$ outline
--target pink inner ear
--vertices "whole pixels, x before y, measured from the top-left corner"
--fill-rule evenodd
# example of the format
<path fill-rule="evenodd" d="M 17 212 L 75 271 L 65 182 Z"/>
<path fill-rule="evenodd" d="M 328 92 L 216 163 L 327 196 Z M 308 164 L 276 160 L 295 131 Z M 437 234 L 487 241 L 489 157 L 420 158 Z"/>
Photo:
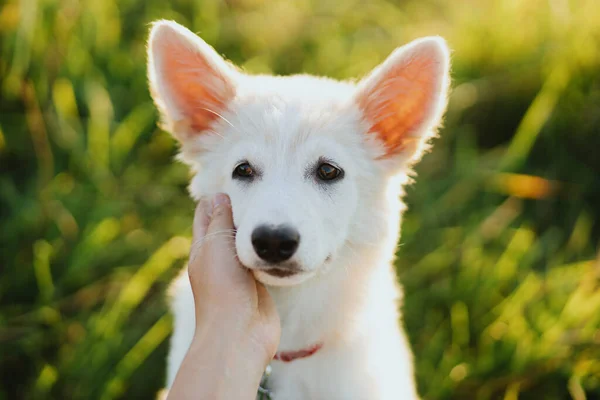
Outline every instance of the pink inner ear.
<path fill-rule="evenodd" d="M 402 152 L 411 141 L 419 140 L 424 134 L 423 129 L 428 129 L 427 122 L 431 117 L 439 99 L 443 76 L 437 51 L 426 51 L 416 52 L 409 56 L 403 57 L 390 67 L 383 71 L 383 75 L 363 93 L 358 97 L 358 102 L 366 117 L 372 124 L 370 133 L 377 134 L 385 144 L 388 156 Z"/>
<path fill-rule="evenodd" d="M 198 49 L 176 37 L 171 37 L 166 40 L 160 42 L 158 51 L 163 55 L 161 71 L 163 75 L 164 84 L 177 108 L 182 115 L 185 122 L 193 132 L 200 132 L 206 130 L 214 119 L 225 109 L 229 100 L 233 97 L 234 91 L 233 87 L 223 75 L 206 58 Z"/>

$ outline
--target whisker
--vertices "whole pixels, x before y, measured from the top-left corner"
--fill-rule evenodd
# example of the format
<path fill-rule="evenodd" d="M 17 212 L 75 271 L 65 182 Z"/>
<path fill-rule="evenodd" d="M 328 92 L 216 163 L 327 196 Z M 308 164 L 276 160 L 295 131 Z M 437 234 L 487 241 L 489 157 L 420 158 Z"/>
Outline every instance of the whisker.
<path fill-rule="evenodd" d="M 192 256 L 190 259 L 191 263 L 198 254 L 201 247 L 210 240 L 218 237 L 222 238 L 235 239 L 235 229 L 225 229 L 223 230 L 217 231 L 206 235 L 199 239 L 193 241 L 191 245 L 191 249 L 190 253 Z"/>
<path fill-rule="evenodd" d="M 211 113 L 215 115 L 224 121 L 239 133 L 241 133 L 239 129 L 230 122 L 229 120 L 219 113 L 213 110 L 209 109 L 205 107 L 201 107 L 200 109 L 204 110 Z M 224 137 L 217 132 L 215 131 L 216 134 L 225 139 Z"/>

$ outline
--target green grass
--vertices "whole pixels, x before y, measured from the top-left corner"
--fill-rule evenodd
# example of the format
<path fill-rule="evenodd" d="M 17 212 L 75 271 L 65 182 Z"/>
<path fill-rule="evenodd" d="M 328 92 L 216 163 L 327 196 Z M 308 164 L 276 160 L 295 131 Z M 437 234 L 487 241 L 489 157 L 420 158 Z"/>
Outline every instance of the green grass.
<path fill-rule="evenodd" d="M 405 290 L 405 322 L 415 353 L 419 389 L 425 399 L 600 399 L 600 104 L 600 8 L 595 0 L 405 1 L 264 0 L 206 1 L 80 0 L 7 0 L 0 7 L 0 399 L 94 398 L 152 398 L 163 382 L 170 323 L 165 296 L 166 286 L 186 261 L 193 206 L 186 194 L 188 171 L 172 160 L 178 148 L 169 136 L 156 128 L 156 114 L 148 93 L 145 76 L 145 42 L 150 21 L 160 18 L 174 19 L 199 33 L 221 53 L 248 71 L 287 74 L 305 72 L 347 79 L 365 74 L 397 46 L 422 35 L 439 34 L 447 38 L 453 50 L 453 91 L 445 125 L 432 151 L 417 168 L 418 180 L 407 191 L 409 210 L 405 216 L 397 265 Z"/>

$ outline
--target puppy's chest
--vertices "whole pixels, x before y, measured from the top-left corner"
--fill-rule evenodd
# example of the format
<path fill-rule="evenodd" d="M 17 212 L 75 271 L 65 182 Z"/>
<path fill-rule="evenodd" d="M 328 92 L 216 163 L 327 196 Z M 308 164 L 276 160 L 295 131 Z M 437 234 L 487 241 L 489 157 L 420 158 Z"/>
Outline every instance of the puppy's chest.
<path fill-rule="evenodd" d="M 336 360 L 329 360 L 325 357 L 314 357 L 313 359 L 296 360 L 289 363 L 275 362 L 271 363 L 269 374 L 265 378 L 263 384 L 266 394 L 259 394 L 258 399 L 265 400 L 269 399 L 274 400 L 326 399 L 336 400 L 348 399 L 353 400 L 378 398 L 370 396 L 365 379 L 353 379 L 359 371 L 353 371 L 348 364 L 344 368 L 336 367 Z"/>
<path fill-rule="evenodd" d="M 330 279 L 329 282 L 318 282 L 318 286 L 304 291 L 300 290 L 289 293 L 277 290 L 271 292 L 281 323 L 281 335 L 278 351 L 293 351 L 302 349 L 322 342 L 327 348 L 330 341 L 339 341 L 340 336 L 351 335 L 355 328 L 348 325 L 356 320 L 357 314 L 357 306 L 345 294 L 344 288 L 334 279 Z M 330 278 L 335 278 L 335 274 L 331 274 Z"/>

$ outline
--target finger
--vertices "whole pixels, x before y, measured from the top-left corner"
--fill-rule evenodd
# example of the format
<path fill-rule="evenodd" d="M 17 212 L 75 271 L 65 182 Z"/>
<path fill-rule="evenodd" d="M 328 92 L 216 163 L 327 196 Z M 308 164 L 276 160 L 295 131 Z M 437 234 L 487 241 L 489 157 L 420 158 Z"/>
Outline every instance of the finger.
<path fill-rule="evenodd" d="M 281 333 L 281 321 L 273 299 L 270 294 L 262 283 L 255 281 L 256 287 L 258 312 L 262 320 L 262 322 L 274 335 L 275 341 L 272 347 L 272 352 L 269 356 L 269 359 L 273 358 L 278 347 Z"/>
<path fill-rule="evenodd" d="M 209 224 L 208 231 L 211 233 L 217 232 L 224 229 L 233 229 L 233 219 L 231 209 L 230 199 L 227 195 L 222 193 L 218 193 L 213 197 L 212 202 L 212 213 Z"/>
<path fill-rule="evenodd" d="M 235 231 L 230 201 L 227 195 L 220 193 L 213 198 L 213 206 L 211 219 L 206 234 L 210 239 L 208 245 L 211 257 L 216 264 L 220 266 L 219 271 L 222 277 L 229 281 L 233 278 L 245 282 L 249 279 L 247 271 L 240 265 L 237 259 L 235 245 Z"/>
<path fill-rule="evenodd" d="M 234 236 L 235 232 L 231 207 L 229 198 L 226 194 L 219 193 L 212 198 L 212 212 L 206 234 L 210 239 L 210 248 L 222 255 L 228 253 L 235 257 Z"/>
<path fill-rule="evenodd" d="M 204 197 L 203 196 L 198 203 L 195 210 L 193 225 L 193 239 L 190 254 L 190 261 L 193 261 L 197 255 L 199 250 L 206 235 L 207 229 L 210 222 L 210 214 L 212 210 L 212 206 L 210 200 Z"/>
<path fill-rule="evenodd" d="M 262 283 L 256 280 L 256 287 L 258 303 L 258 309 L 261 315 L 268 319 L 277 316 L 277 311 L 273 300 L 270 294 Z"/>
<path fill-rule="evenodd" d="M 195 211 L 193 228 L 193 232 L 194 240 L 201 240 L 205 236 L 208 226 L 210 222 L 210 214 L 212 210 L 212 206 L 210 200 L 203 196 L 198 203 Z"/>

